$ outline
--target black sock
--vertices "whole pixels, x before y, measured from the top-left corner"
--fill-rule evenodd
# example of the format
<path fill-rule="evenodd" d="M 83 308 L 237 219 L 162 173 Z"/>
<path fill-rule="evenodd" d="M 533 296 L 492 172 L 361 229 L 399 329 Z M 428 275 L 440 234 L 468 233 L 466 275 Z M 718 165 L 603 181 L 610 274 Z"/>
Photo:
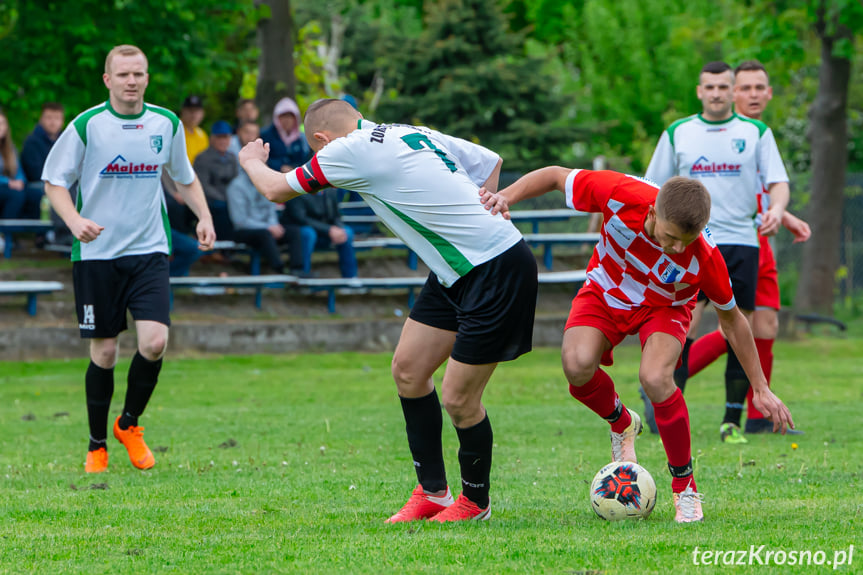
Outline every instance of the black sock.
<path fill-rule="evenodd" d="M 445 490 L 447 486 L 445 467 L 442 452 L 442 415 L 441 406 L 435 389 L 428 396 L 417 398 L 400 398 L 406 425 L 408 441 L 418 481 L 425 491 L 431 493 Z"/>
<path fill-rule="evenodd" d="M 690 349 L 694 341 L 694 339 L 687 337 L 684 344 L 681 354 L 681 366 L 675 369 L 673 376 L 675 383 L 682 393 L 685 391 L 685 387 L 689 376 L 688 363 L 688 357 Z"/>
<path fill-rule="evenodd" d="M 120 429 L 127 429 L 131 426 L 137 426 L 139 417 L 143 412 L 147 405 L 158 380 L 158 376 L 162 366 L 162 358 L 152 362 L 143 357 L 140 352 L 136 352 L 131 363 L 128 374 L 128 384 L 125 403 L 119 424 Z"/>
<path fill-rule="evenodd" d="M 723 423 L 732 423 L 738 426 L 740 425 L 742 412 L 750 384 L 739 360 L 729 344 L 725 376 L 726 394 L 726 408 Z"/>
<path fill-rule="evenodd" d="M 466 429 L 456 428 L 460 444 L 458 455 L 461 470 L 462 482 L 462 494 L 483 509 L 489 506 L 489 490 L 490 472 L 492 460 L 493 434 L 487 413 L 485 418 L 477 424 Z"/>
<path fill-rule="evenodd" d="M 95 450 L 106 446 L 108 420 L 111 400 L 114 389 L 114 368 L 105 369 L 100 367 L 91 361 L 88 367 L 85 377 L 85 388 L 90 438 L 90 445 L 89 450 Z"/>

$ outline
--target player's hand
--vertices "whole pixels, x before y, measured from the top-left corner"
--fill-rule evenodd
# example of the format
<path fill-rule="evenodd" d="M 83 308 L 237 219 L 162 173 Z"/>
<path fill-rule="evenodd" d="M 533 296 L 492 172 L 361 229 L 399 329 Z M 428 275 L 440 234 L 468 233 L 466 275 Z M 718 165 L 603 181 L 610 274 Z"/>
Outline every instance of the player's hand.
<path fill-rule="evenodd" d="M 788 428 L 794 429 L 794 425 L 790 411 L 784 404 L 766 385 L 762 391 L 754 391 L 753 396 L 753 405 L 770 420 L 773 422 L 773 432 L 780 431 L 784 435 Z"/>
<path fill-rule="evenodd" d="M 794 237 L 793 243 L 798 243 L 807 241 L 811 235 L 811 229 L 807 222 L 786 211 L 783 216 L 782 225 L 792 233 Z"/>
<path fill-rule="evenodd" d="M 216 239 L 216 235 L 212 219 L 204 219 L 198 221 L 196 228 L 196 233 L 199 244 L 198 249 L 201 251 L 212 251 Z"/>
<path fill-rule="evenodd" d="M 105 228 L 88 219 L 87 219 L 80 216 L 72 222 L 69 223 L 69 229 L 75 238 L 84 243 L 88 243 L 96 239 Z"/>
<path fill-rule="evenodd" d="M 338 226 L 330 226 L 328 235 L 333 245 L 341 245 L 345 243 L 348 239 L 346 230 Z"/>
<path fill-rule="evenodd" d="M 505 197 L 500 195 L 500 193 L 493 193 L 489 191 L 484 187 L 480 187 L 478 191 L 481 203 L 484 205 L 485 209 L 490 211 L 492 215 L 501 214 L 504 218 L 504 219 L 510 220 L 509 205 Z"/>
<path fill-rule="evenodd" d="M 241 149 L 238 156 L 240 164 L 244 166 L 248 161 L 258 160 L 265 163 L 267 160 L 269 155 L 270 147 L 268 143 L 264 143 L 262 139 L 259 138 L 249 143 Z"/>
<path fill-rule="evenodd" d="M 758 229 L 758 233 L 763 236 L 771 236 L 776 234 L 780 227 L 784 210 L 781 210 L 770 208 L 762 215 L 762 224 Z"/>

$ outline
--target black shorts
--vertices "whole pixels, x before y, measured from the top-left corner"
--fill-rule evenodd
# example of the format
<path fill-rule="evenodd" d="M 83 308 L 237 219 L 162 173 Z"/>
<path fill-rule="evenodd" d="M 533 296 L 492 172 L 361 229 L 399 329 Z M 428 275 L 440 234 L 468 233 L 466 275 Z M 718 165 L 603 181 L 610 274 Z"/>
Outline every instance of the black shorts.
<path fill-rule="evenodd" d="M 435 274 L 431 273 L 410 313 L 410 318 L 420 323 L 456 333 L 456 339 L 451 354 L 452 358 L 466 364 L 479 365 L 511 360 L 531 350 L 534 319 L 537 295 L 537 266 L 535 257 L 525 242 L 521 240 L 511 248 L 493 259 L 474 268 L 448 288 L 441 286 Z"/>
<path fill-rule="evenodd" d="M 110 260 L 97 260 L 77 261 L 73 263 L 73 279 L 80 334 L 82 338 L 112 338 L 127 329 L 126 310 L 130 311 L 134 320 L 151 320 L 170 326 L 170 288 L 168 256 L 161 253 L 126 256 Z"/>
<path fill-rule="evenodd" d="M 725 261 L 732 284 L 732 290 L 737 304 L 743 311 L 753 311 L 755 307 L 756 289 L 759 270 L 759 248 L 755 246 L 735 245 L 717 245 Z M 707 299 L 702 290 L 698 295 L 699 302 Z"/>

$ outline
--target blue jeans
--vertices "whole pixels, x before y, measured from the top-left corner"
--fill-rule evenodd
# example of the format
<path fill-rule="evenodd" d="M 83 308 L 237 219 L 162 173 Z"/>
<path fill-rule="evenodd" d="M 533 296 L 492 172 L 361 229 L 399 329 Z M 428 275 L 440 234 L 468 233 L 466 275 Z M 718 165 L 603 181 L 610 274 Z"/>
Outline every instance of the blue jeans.
<path fill-rule="evenodd" d="M 326 249 L 333 248 L 338 252 L 340 273 L 345 278 L 358 277 L 358 266 L 353 245 L 354 231 L 348 225 L 343 228 L 347 235 L 347 241 L 334 247 L 327 234 L 318 235 L 317 231 L 310 226 L 301 226 L 301 239 L 303 255 L 303 270 L 307 273 L 311 273 L 311 256 L 315 249 Z"/>
<path fill-rule="evenodd" d="M 44 186 L 42 182 L 31 182 L 26 185 L 24 191 L 25 199 L 21 211 L 20 217 L 23 219 L 33 219 L 37 220 L 41 219 L 41 201 L 44 194 Z"/>
<path fill-rule="evenodd" d="M 190 267 L 204 254 L 198 248 L 198 241 L 190 236 L 179 232 L 171 228 L 172 251 L 173 257 L 169 264 L 169 275 L 172 277 L 183 277 L 189 275 Z"/>
<path fill-rule="evenodd" d="M 9 187 L 8 183 L 0 184 L 0 218 L 5 219 L 17 219 L 21 217 L 22 208 L 26 199 L 26 195 L 25 190 L 14 190 Z"/>

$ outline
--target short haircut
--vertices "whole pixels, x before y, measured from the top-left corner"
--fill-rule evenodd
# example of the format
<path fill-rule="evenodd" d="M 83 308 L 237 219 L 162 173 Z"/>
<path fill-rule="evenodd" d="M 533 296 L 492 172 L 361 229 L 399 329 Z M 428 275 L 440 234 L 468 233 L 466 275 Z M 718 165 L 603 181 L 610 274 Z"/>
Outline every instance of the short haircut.
<path fill-rule="evenodd" d="M 321 99 L 314 102 L 307 110 L 304 117 L 304 130 L 307 138 L 311 139 L 316 132 L 339 130 L 348 122 L 361 118 L 361 114 L 347 102 L 339 99 Z"/>
<path fill-rule="evenodd" d="M 105 73 L 110 75 L 111 63 L 115 56 L 132 56 L 139 55 L 143 56 L 146 64 L 148 63 L 146 56 L 140 48 L 132 45 L 117 45 L 108 54 L 105 61 Z"/>
<path fill-rule="evenodd" d="M 236 129 L 236 132 L 238 132 L 245 127 L 249 125 L 254 125 L 256 128 L 260 129 L 260 127 L 256 121 L 247 119 L 244 119 L 239 122 Z"/>
<path fill-rule="evenodd" d="M 701 70 L 701 74 L 705 73 L 714 74 L 719 74 L 723 73 L 727 71 L 733 71 L 730 65 L 723 61 L 715 61 L 705 64 Z"/>
<path fill-rule="evenodd" d="M 247 104 L 257 105 L 256 104 L 254 99 L 246 98 L 242 98 L 237 101 L 236 105 L 236 109 L 238 109 L 242 107 Z"/>
<path fill-rule="evenodd" d="M 675 176 L 666 181 L 657 194 L 655 209 L 658 217 L 678 227 L 684 234 L 691 234 L 700 233 L 708 223 L 710 215 L 711 203 L 710 194 L 701 182 L 690 178 Z"/>
<path fill-rule="evenodd" d="M 766 69 L 762 63 L 758 60 L 752 59 L 740 63 L 734 70 L 735 77 L 739 72 L 750 71 L 759 71 L 764 72 L 765 76 L 767 76 L 769 82 L 769 75 Z"/>
<path fill-rule="evenodd" d="M 42 106 L 42 111 L 49 111 L 47 110 L 53 111 L 66 112 L 62 103 L 56 102 L 45 102 Z"/>

